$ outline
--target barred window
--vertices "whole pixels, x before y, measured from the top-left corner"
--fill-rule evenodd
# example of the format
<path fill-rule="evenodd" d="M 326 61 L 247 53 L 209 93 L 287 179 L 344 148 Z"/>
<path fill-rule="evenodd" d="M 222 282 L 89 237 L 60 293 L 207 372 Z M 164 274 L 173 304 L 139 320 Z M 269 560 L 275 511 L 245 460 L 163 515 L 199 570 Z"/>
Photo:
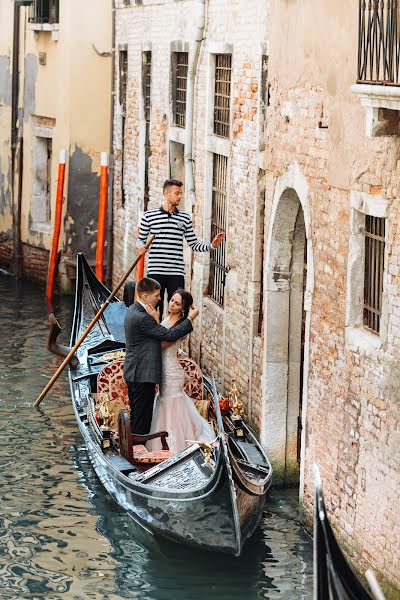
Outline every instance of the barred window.
<path fill-rule="evenodd" d="M 126 106 L 127 84 L 128 56 L 128 54 L 126 50 L 119 51 L 119 102 L 121 106 L 123 116 L 127 115 L 126 114 Z"/>
<path fill-rule="evenodd" d="M 186 103 L 187 78 L 188 72 L 188 52 L 172 52 L 172 93 L 173 115 L 173 121 L 176 126 L 185 127 Z"/>
<path fill-rule="evenodd" d="M 126 195 L 125 191 L 124 170 L 124 160 L 125 138 L 126 113 L 127 99 L 127 82 L 128 60 L 128 54 L 126 50 L 121 50 L 119 53 L 119 101 L 121 108 L 122 119 L 121 120 L 121 148 L 122 152 L 121 157 L 121 202 L 124 207 L 125 203 L 125 199 Z"/>
<path fill-rule="evenodd" d="M 231 84 L 231 72 L 232 54 L 217 54 L 215 58 L 215 81 L 214 104 L 214 134 L 224 137 L 229 137 L 230 121 L 230 106 Z"/>
<path fill-rule="evenodd" d="M 144 102 L 144 116 L 146 123 L 150 123 L 151 101 L 151 60 L 152 58 L 151 51 L 143 51 L 142 72 L 143 98 Z"/>
<path fill-rule="evenodd" d="M 35 23 L 46 23 L 53 24 L 59 22 L 59 0 L 34 0 L 30 12 L 29 21 Z"/>
<path fill-rule="evenodd" d="M 149 200 L 149 160 L 151 155 L 150 136 L 151 101 L 151 71 L 152 55 L 151 51 L 144 51 L 142 55 L 142 80 L 143 102 L 145 125 L 145 149 L 144 188 L 144 211 L 147 211 Z"/>
<path fill-rule="evenodd" d="M 213 161 L 212 209 L 211 236 L 212 240 L 218 233 L 226 231 L 227 197 L 227 170 L 228 158 L 214 153 Z M 210 274 L 209 287 L 210 297 L 214 299 L 217 303 L 223 306 L 226 274 L 227 273 L 225 251 L 225 240 L 221 245 L 211 253 L 210 266 Z"/>
<path fill-rule="evenodd" d="M 363 323 L 366 328 L 379 335 L 382 309 L 383 276 L 384 268 L 385 238 L 385 219 L 383 218 L 365 215 L 365 255 L 364 278 L 364 300 Z"/>

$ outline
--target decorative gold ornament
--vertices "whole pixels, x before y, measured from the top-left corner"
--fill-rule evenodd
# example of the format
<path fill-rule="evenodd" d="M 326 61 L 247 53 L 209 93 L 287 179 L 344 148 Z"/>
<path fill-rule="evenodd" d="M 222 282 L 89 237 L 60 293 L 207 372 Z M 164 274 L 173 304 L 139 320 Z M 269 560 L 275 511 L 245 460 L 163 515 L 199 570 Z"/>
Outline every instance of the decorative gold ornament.
<path fill-rule="evenodd" d="M 243 404 L 238 397 L 238 392 L 235 380 L 233 380 L 232 385 L 228 393 L 228 398 L 230 406 L 233 412 L 232 417 L 233 420 L 243 420 Z"/>

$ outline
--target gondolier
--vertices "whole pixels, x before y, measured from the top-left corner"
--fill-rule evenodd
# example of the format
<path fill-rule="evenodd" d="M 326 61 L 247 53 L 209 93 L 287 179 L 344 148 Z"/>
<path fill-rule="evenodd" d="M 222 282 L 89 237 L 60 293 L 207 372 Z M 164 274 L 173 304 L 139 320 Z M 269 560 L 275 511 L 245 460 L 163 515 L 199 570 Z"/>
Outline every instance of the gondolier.
<path fill-rule="evenodd" d="M 161 207 L 145 212 L 142 217 L 136 246 L 138 255 L 144 253 L 143 248 L 150 234 L 155 234 L 156 238 L 150 250 L 147 271 L 147 275 L 160 283 L 161 289 L 161 310 L 166 289 L 169 301 L 176 290 L 184 287 L 185 269 L 183 251 L 183 237 L 195 252 L 208 252 L 217 248 L 222 242 L 224 238 L 224 233 L 218 233 L 209 245 L 199 241 L 194 233 L 191 215 L 187 212 L 177 210 L 182 198 L 182 190 L 183 184 L 180 180 L 169 179 L 164 182 L 163 189 L 163 203 Z"/>

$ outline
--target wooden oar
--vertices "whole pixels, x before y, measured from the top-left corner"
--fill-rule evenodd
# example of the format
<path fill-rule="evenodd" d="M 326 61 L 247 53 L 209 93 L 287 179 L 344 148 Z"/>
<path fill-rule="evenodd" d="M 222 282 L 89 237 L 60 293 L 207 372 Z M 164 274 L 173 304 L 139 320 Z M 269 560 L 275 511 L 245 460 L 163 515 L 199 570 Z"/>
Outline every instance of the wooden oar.
<path fill-rule="evenodd" d="M 68 354 L 53 376 L 34 403 L 34 407 L 38 406 L 51 388 L 75 353 L 108 306 L 141 258 L 141 256 L 138 256 L 123 276 L 114 290 L 112 291 L 107 299 L 74 346 Z M 147 251 L 156 236 L 152 234 L 144 247 Z"/>

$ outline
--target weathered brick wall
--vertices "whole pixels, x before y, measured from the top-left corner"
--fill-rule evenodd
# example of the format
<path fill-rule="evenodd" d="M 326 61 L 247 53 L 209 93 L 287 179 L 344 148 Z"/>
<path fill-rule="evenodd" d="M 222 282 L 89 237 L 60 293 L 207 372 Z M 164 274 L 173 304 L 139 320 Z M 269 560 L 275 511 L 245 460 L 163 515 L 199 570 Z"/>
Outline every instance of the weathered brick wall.
<path fill-rule="evenodd" d="M 250 390 L 250 369 L 253 338 L 253 327 L 249 317 L 255 298 L 249 300 L 248 282 L 254 280 L 253 248 L 254 240 L 253 230 L 258 166 L 259 128 L 258 118 L 259 86 L 266 22 L 262 2 L 241 0 L 229 5 L 229 20 L 225 0 L 212 0 L 208 5 L 205 41 L 202 46 L 196 81 L 194 131 L 194 148 L 196 197 L 197 201 L 193 209 L 194 228 L 199 238 L 209 242 L 210 235 L 211 174 L 212 151 L 219 152 L 208 124 L 212 116 L 207 109 L 213 72 L 210 66 L 210 53 L 232 51 L 232 107 L 231 138 L 227 142 L 229 150 L 227 237 L 227 264 L 230 269 L 227 279 L 224 310 L 213 301 L 203 296 L 208 280 L 209 256 L 197 254 L 187 260 L 187 282 L 202 310 L 191 339 L 191 350 L 207 373 L 213 372 L 221 388 L 229 387 L 234 378 L 246 404 Z M 152 49 L 151 132 L 151 156 L 149 165 L 150 209 L 161 204 L 162 182 L 169 176 L 168 153 L 169 129 L 171 125 L 169 80 L 171 41 L 189 42 L 193 39 L 194 21 L 190 15 L 191 0 L 177 4 L 166 0 L 155 5 L 144 1 L 144 9 L 118 9 L 116 23 L 116 48 L 128 45 L 128 90 L 124 172 L 125 184 L 128 194 L 124 207 L 121 206 L 120 182 L 121 164 L 121 118 L 118 100 L 115 112 L 115 133 L 114 276 L 116 281 L 133 256 L 138 214 L 143 208 L 143 113 L 141 92 L 141 51 Z M 255 395 L 260 394 L 260 370 L 253 372 Z M 261 368 L 261 360 L 255 362 L 255 370 Z M 253 409 L 254 421 L 260 419 Z"/>
<path fill-rule="evenodd" d="M 11 235 L 4 233 L 0 233 L 0 265 L 7 268 L 11 266 L 13 255 L 13 246 L 12 239 Z"/>
<path fill-rule="evenodd" d="M 400 337 L 398 292 L 400 251 L 399 238 L 400 141 L 398 137 L 365 138 L 365 112 L 349 89 L 355 81 L 357 54 L 357 10 L 349 6 L 337 22 L 330 18 L 335 2 L 318 4 L 306 1 L 300 12 L 287 6 L 277 9 L 271 24 L 271 54 L 270 69 L 271 103 L 267 113 L 266 158 L 265 169 L 273 175 L 266 196 L 273 197 L 276 181 L 296 161 L 308 184 L 308 203 L 312 232 L 314 288 L 312 296 L 304 468 L 304 503 L 306 518 L 311 522 L 314 492 L 313 463 L 319 463 L 329 513 L 342 544 L 360 571 L 372 566 L 384 585 L 387 597 L 398 598 L 399 580 L 399 456 L 398 444 L 399 406 L 398 378 Z M 347 342 L 345 325 L 350 229 L 350 195 L 353 190 L 383 198 L 391 208 L 388 221 L 386 279 L 383 287 L 388 309 L 386 338 L 378 349 L 352 345 Z M 335 65 L 327 58 L 335 47 Z M 288 43 L 293 50 L 289 58 L 285 52 Z M 297 29 L 298 22 L 306 23 L 305 29 Z M 267 211 L 266 228 L 270 227 L 270 215 Z M 277 32 L 286 31 L 283 40 Z M 331 27 L 324 27 L 328 19 Z"/>
<path fill-rule="evenodd" d="M 343 8 L 343 19 L 330 18 L 338 12 L 333 0 L 318 4 L 305 0 L 299 13 L 292 3 L 274 3 L 269 38 L 269 74 L 271 101 L 267 110 L 264 156 L 260 154 L 259 106 L 261 58 L 265 53 L 267 12 L 264 2 L 230 2 L 210 0 L 205 34 L 196 81 L 194 135 L 196 202 L 192 213 L 197 236 L 207 241 L 210 235 L 210 157 L 218 147 L 209 130 L 210 53 L 232 50 L 232 124 L 229 148 L 229 179 L 227 233 L 227 278 L 224 310 L 203 294 L 208 280 L 208 255 L 193 255 L 187 264 L 187 283 L 202 311 L 190 340 L 191 353 L 207 372 L 214 372 L 220 388 L 228 387 L 234 377 L 255 429 L 268 431 L 265 415 L 265 349 L 269 340 L 255 334 L 259 276 L 256 249 L 259 169 L 266 173 L 264 275 L 268 264 L 269 237 L 274 217 L 273 204 L 278 184 L 290 169 L 296 169 L 304 182 L 302 199 L 311 254 L 308 267 L 314 282 L 309 292 L 309 331 L 306 381 L 308 388 L 304 403 L 305 427 L 303 462 L 305 515 L 310 523 L 314 493 L 313 462 L 320 466 L 327 504 L 336 531 L 360 571 L 370 565 L 384 582 L 388 596 L 394 597 L 399 564 L 396 543 L 399 534 L 398 455 L 395 442 L 398 429 L 398 386 L 391 385 L 400 343 L 400 304 L 398 297 L 400 255 L 399 234 L 400 145 L 397 137 L 365 139 L 365 112 L 348 90 L 355 79 L 357 20 L 353 7 Z M 139 212 L 143 209 L 143 175 L 144 143 L 141 89 L 141 50 L 152 50 L 151 158 L 149 167 L 150 209 L 160 204 L 162 182 L 168 175 L 168 142 L 170 135 L 169 59 L 171 42 L 192 40 L 193 24 L 190 20 L 190 0 L 177 3 L 164 0 L 155 5 L 144 0 L 143 7 L 117 8 L 116 45 L 127 44 L 129 68 L 124 172 L 126 195 L 125 207 L 121 207 L 120 184 L 121 162 L 121 119 L 117 101 L 114 126 L 115 136 L 114 276 L 116 281 L 132 259 Z M 387 336 L 382 348 L 371 353 L 348 344 L 345 327 L 350 225 L 350 194 L 353 190 L 384 197 L 390 205 L 387 279 L 384 284 L 388 307 Z M 264 282 L 264 297 L 266 310 L 270 283 Z"/>
<path fill-rule="evenodd" d="M 47 278 L 49 255 L 48 251 L 31 245 L 23 243 L 21 248 L 22 276 L 27 279 L 40 282 L 45 282 Z M 13 258 L 13 246 L 12 239 L 8 238 L 3 234 L 0 238 L 0 265 L 5 267 L 11 271 L 14 269 Z"/>
<path fill-rule="evenodd" d="M 23 270 L 22 276 L 28 279 L 41 282 L 46 282 L 47 278 L 48 265 L 49 261 L 49 251 L 29 244 L 22 244 Z"/>

